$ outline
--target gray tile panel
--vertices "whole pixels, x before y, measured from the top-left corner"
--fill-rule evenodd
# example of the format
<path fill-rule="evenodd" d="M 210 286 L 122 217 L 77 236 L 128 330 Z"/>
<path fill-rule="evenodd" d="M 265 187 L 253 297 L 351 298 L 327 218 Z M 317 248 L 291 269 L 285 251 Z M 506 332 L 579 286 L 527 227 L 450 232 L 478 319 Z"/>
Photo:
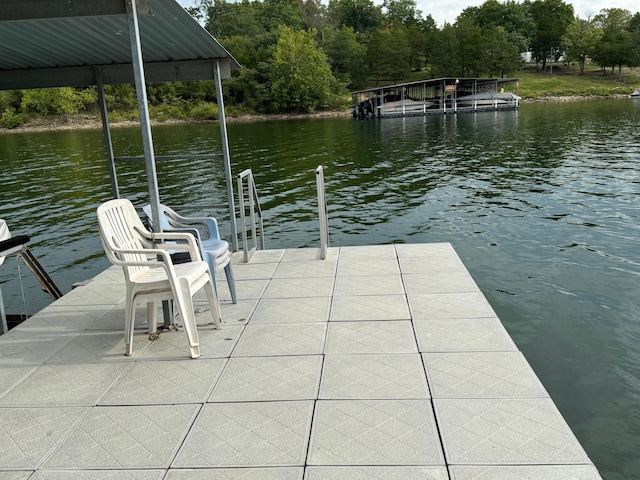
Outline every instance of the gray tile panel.
<path fill-rule="evenodd" d="M 87 284 L 73 289 L 56 302 L 57 306 L 68 305 L 75 305 L 79 306 L 84 305 L 90 306 L 95 305 L 112 305 L 120 302 L 125 299 L 126 291 L 124 283 L 112 283 L 90 282 Z"/>
<path fill-rule="evenodd" d="M 125 470 L 120 469 L 116 470 L 41 470 L 35 473 L 29 480 L 161 480 L 165 474 L 165 470 Z"/>
<path fill-rule="evenodd" d="M 517 347 L 498 318 L 433 318 L 435 319 L 414 321 L 414 326 L 419 347 L 421 352 L 501 351 L 517 351 Z"/>
<path fill-rule="evenodd" d="M 411 318 L 406 297 L 403 293 L 400 295 L 367 295 L 345 296 L 335 296 L 333 299 L 330 320 L 335 321 L 381 320 L 410 320 Z"/>
<path fill-rule="evenodd" d="M 231 403 L 211 403 L 204 406 L 188 436 L 172 465 L 174 467 L 217 467 L 290 466 L 303 466 L 306 453 L 314 401 L 288 401 L 286 402 Z"/>
<path fill-rule="evenodd" d="M 356 246 L 348 246 L 340 248 L 340 261 L 348 259 L 349 260 L 357 259 L 371 261 L 384 261 L 390 259 L 396 259 L 396 250 L 394 245 L 378 245 Z"/>
<path fill-rule="evenodd" d="M 554 465 L 532 466 L 529 465 L 525 466 L 450 466 L 451 480 L 476 480 L 480 479 L 485 480 L 603 480 L 593 465 Z"/>
<path fill-rule="evenodd" d="M 317 399 L 322 363 L 322 355 L 310 355 L 308 356 L 258 357 L 234 357 L 230 359 L 221 377 L 208 401 L 214 402 L 260 401 Z"/>
<path fill-rule="evenodd" d="M 251 324 L 280 323 L 296 323 L 327 322 L 329 315 L 329 311 L 331 304 L 331 296 L 323 297 L 280 298 L 261 299 L 251 319 Z"/>
<path fill-rule="evenodd" d="M 243 334 L 237 346 L 233 352 L 233 356 L 267 356 L 290 355 L 306 355 L 321 354 L 325 343 L 326 323 L 305 323 L 303 324 L 250 324 L 246 326 Z"/>
<path fill-rule="evenodd" d="M 133 352 L 131 356 L 125 356 L 124 332 L 123 331 L 86 331 L 77 335 L 62 348 L 46 360 L 47 364 L 109 362 L 133 362 L 149 345 L 148 335 L 145 330 L 134 336 Z"/>
<path fill-rule="evenodd" d="M 339 296 L 348 295 L 346 296 L 363 295 L 404 295 L 404 288 L 400 275 L 372 275 L 365 278 L 361 276 L 341 276 L 336 278 L 334 295 Z"/>
<path fill-rule="evenodd" d="M 181 443 L 200 406 L 194 405 L 163 405 L 159 406 L 130 406 L 94 407 L 44 464 L 44 468 L 92 469 L 97 468 L 125 469 L 148 468 L 167 468 Z"/>
<path fill-rule="evenodd" d="M 479 292 L 479 289 L 470 275 L 464 271 L 438 270 L 427 273 L 411 274 L 404 274 L 403 279 L 407 293 L 411 295 L 416 294 L 464 293 L 472 293 Z"/>
<path fill-rule="evenodd" d="M 4 334 L 0 337 L 2 341 L 2 348 L 0 348 L 0 366 L 7 365 L 19 365 L 39 363 L 44 361 L 70 341 L 78 334 L 74 333 L 65 333 L 55 332 L 37 333 L 19 328 L 15 328 Z"/>
<path fill-rule="evenodd" d="M 266 263 L 279 263 L 282 259 L 285 253 L 285 249 L 269 249 L 265 250 L 258 250 L 251 258 L 249 263 L 250 265 Z M 235 264 L 244 264 L 244 253 L 241 251 L 232 254 L 232 262 L 235 266 Z"/>
<path fill-rule="evenodd" d="M 357 256 L 341 255 L 338 263 L 337 276 L 361 276 L 384 275 L 399 275 L 400 271 L 398 262 L 396 258 L 387 257 L 372 261 L 369 257 L 359 258 Z"/>
<path fill-rule="evenodd" d="M 0 365 L 0 398 L 16 385 L 26 378 L 33 370 L 39 366 L 39 364 L 24 364 L 20 365 Z"/>
<path fill-rule="evenodd" d="M 267 279 L 272 278 L 279 264 L 280 263 L 234 263 L 232 269 L 236 281 Z M 226 283 L 226 275 L 221 271 L 217 276 L 221 287 L 226 288 L 221 284 Z"/>
<path fill-rule="evenodd" d="M 37 468 L 47 453 L 68 434 L 73 425 L 87 412 L 87 408 L 64 407 L 26 408 L 17 407 L 0 408 L 0 445 L 2 445 L 2 455 L 0 455 L 0 468 L 27 469 L 33 469 Z"/>
<path fill-rule="evenodd" d="M 270 281 L 264 294 L 264 298 L 293 298 L 316 297 L 326 297 L 332 295 L 334 286 L 334 277 L 327 276 L 321 277 L 291 278 L 275 278 Z"/>
<path fill-rule="evenodd" d="M 293 248 L 291 249 L 287 249 L 282 257 L 282 263 L 290 262 L 319 261 L 336 261 L 341 249 L 337 248 L 328 248 L 325 260 L 321 260 L 321 252 L 320 248 Z"/>
<path fill-rule="evenodd" d="M 222 468 L 192 469 L 173 469 L 169 470 L 165 480 L 302 480 L 304 471 L 302 467 L 269 467 L 267 468 Z"/>
<path fill-rule="evenodd" d="M 448 464 L 452 465 L 567 464 L 589 464 L 589 459 L 551 400 L 547 398 L 530 398 L 528 399 L 435 399 L 434 402 L 439 425 L 442 431 L 444 447 Z"/>
<path fill-rule="evenodd" d="M 481 292 L 474 293 L 452 293 L 430 294 L 412 294 L 408 295 L 410 306 L 414 320 L 425 320 L 433 318 L 478 318 L 497 317 L 491 306 Z"/>
<path fill-rule="evenodd" d="M 460 353 L 433 353 L 423 354 L 428 375 L 434 398 L 467 398 L 482 397 L 493 398 L 548 397 L 547 393 L 524 357 L 520 352 L 464 352 Z"/>
<path fill-rule="evenodd" d="M 319 400 L 317 404 L 307 463 L 311 465 L 444 465 L 444 459 L 437 433 L 430 400 Z"/>
<path fill-rule="evenodd" d="M 103 396 L 106 391 L 131 365 L 124 363 L 82 363 L 80 364 L 47 364 L 39 367 L 7 393 L 0 400 L 0 406 L 92 406 Z"/>
<path fill-rule="evenodd" d="M 0 480 L 26 480 L 32 475 L 33 471 L 0 471 Z"/>
<path fill-rule="evenodd" d="M 304 480 L 450 480 L 445 466 L 397 466 L 344 466 L 340 467 L 324 466 L 315 466 L 307 467 L 305 474 Z"/>
<path fill-rule="evenodd" d="M 337 261 L 329 259 L 320 261 L 315 260 L 311 261 L 289 262 L 282 262 L 278 267 L 273 276 L 273 278 L 301 278 L 312 277 L 335 276 Z"/>
<path fill-rule="evenodd" d="M 326 355 L 325 360 L 320 395 L 320 399 L 406 399 L 429 398 L 429 393 L 425 375 L 420 355 L 416 354 L 374 354 L 352 355 Z"/>
<path fill-rule="evenodd" d="M 193 361 L 188 358 L 174 360 L 144 361 L 136 362 L 118 381 L 100 402 L 101 405 L 141 405 L 191 403 L 201 403 L 205 402 L 226 363 L 226 359 L 200 359 Z"/>
<path fill-rule="evenodd" d="M 358 321 L 356 322 L 330 322 L 328 326 L 327 341 L 325 353 L 330 354 L 384 353 L 413 353 L 418 350 L 410 321 Z"/>

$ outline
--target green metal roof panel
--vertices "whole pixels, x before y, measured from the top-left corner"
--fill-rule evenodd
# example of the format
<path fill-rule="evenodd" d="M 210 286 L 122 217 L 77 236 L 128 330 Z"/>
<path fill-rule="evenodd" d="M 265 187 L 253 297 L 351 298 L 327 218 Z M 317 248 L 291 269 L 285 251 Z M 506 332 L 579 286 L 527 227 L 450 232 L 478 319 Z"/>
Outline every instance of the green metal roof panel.
<path fill-rule="evenodd" d="M 109 3 L 122 8 L 125 0 L 64 0 L 46 0 L 52 4 L 68 4 L 87 14 L 62 16 L 56 11 L 48 18 L 23 18 L 38 15 L 30 13 L 43 4 L 42 0 L 20 0 L 21 8 L 32 2 L 34 7 L 17 20 L 11 8 L 12 1 L 0 0 L 0 89 L 35 88 L 42 86 L 80 86 L 94 83 L 93 67 L 103 67 L 105 83 L 132 83 L 133 77 L 126 74 L 131 68 L 131 51 L 126 14 L 91 15 L 91 5 Z M 221 61 L 222 77 L 229 76 L 231 71 L 240 67 L 236 60 L 174 0 L 145 0 L 151 14 L 139 14 L 138 18 L 143 57 L 146 65 L 154 65 L 148 70 L 147 81 L 165 81 L 211 79 L 215 60 Z"/>

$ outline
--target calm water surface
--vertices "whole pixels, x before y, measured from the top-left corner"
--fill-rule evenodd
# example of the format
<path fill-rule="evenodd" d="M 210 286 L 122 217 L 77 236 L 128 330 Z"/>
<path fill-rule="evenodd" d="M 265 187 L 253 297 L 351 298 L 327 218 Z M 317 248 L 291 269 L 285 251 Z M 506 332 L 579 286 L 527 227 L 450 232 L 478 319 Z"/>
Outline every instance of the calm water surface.
<path fill-rule="evenodd" d="M 519 111 L 358 122 L 349 118 L 229 124 L 234 173 L 253 168 L 266 217 L 267 247 L 317 246 L 319 237 L 315 207 L 315 166 L 324 164 L 329 206 L 331 243 L 336 246 L 405 242 L 451 242 L 606 480 L 640 479 L 640 142 L 640 100 L 607 100 L 567 104 L 523 105 Z M 101 131 L 60 132 L 0 135 L 0 218 L 6 219 L 15 234 L 31 234 L 31 248 L 63 291 L 68 291 L 72 283 L 92 277 L 107 266 L 96 231 L 95 207 L 110 196 Z M 186 168 L 184 162 L 158 165 L 162 200 L 167 204 L 218 203 L 224 200 L 224 177 L 221 164 L 195 160 Z M 220 151 L 217 125 L 155 127 L 154 136 L 157 153 L 208 153 Z M 22 288 L 15 260 L 10 257 L 0 269 L 0 279 L 8 312 L 24 311 L 23 289 L 28 311 L 35 312 L 49 302 L 22 265 Z M 147 199 L 143 164 L 118 165 L 121 193 L 140 205 Z M 112 134 L 118 156 L 141 153 L 138 129 L 116 129 Z M 224 212 L 203 212 L 224 217 Z"/>

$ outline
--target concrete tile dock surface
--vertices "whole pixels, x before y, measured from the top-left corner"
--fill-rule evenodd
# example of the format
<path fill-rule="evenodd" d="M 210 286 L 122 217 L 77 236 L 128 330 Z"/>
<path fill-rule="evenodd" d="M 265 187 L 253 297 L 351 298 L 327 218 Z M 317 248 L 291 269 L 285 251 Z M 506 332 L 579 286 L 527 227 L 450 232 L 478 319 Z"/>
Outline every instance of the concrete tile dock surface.
<path fill-rule="evenodd" d="M 223 328 L 214 331 L 204 297 L 196 303 L 202 357 L 190 360 L 184 332 L 167 331 L 151 342 L 145 330 L 145 310 L 139 309 L 133 356 L 124 357 L 124 286 L 120 269 L 110 268 L 83 287 L 79 287 L 0 338 L 0 480 L 115 479 L 149 480 L 216 479 L 286 480 L 433 479 L 478 479 L 595 480 L 601 477 L 449 243 L 332 248 L 326 260 L 318 260 L 318 249 L 268 250 L 257 252 L 249 264 L 240 263 L 241 255 L 234 256 L 239 304 L 231 305 L 225 283 L 220 283 Z"/>

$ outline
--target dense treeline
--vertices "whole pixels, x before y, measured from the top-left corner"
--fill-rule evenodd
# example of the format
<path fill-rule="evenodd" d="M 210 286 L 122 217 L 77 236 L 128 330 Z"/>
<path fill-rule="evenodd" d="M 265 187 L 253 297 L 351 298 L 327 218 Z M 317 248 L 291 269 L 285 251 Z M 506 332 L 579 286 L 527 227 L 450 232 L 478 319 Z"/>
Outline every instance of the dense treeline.
<path fill-rule="evenodd" d="M 548 62 L 564 61 L 578 63 L 583 74 L 587 59 L 600 66 L 603 74 L 623 75 L 623 67 L 640 67 L 640 14 L 617 8 L 605 9 L 592 18 L 575 17 L 572 5 L 559 0 L 487 1 L 479 7 L 467 7 L 453 23 L 438 27 L 432 17 L 418 10 L 415 0 L 386 0 L 378 7 L 370 0 L 330 0 L 326 6 L 319 0 L 244 0 L 237 2 L 222 0 L 200 0 L 200 5 L 189 10 L 234 56 L 243 67 L 224 86 L 227 105 L 231 112 L 311 112 L 319 109 L 340 108 L 347 97 L 344 93 L 373 85 L 447 76 L 515 76 L 527 56 L 544 73 Z M 0 92 L 0 124 L 6 127 L 17 126 L 29 113 L 71 115 L 95 105 L 96 91 L 66 88 L 29 91 Z M 214 82 L 183 82 L 148 86 L 153 117 L 194 118 L 216 118 Z M 130 85 L 107 88 L 108 106 L 117 118 L 135 114 L 135 95 Z"/>

